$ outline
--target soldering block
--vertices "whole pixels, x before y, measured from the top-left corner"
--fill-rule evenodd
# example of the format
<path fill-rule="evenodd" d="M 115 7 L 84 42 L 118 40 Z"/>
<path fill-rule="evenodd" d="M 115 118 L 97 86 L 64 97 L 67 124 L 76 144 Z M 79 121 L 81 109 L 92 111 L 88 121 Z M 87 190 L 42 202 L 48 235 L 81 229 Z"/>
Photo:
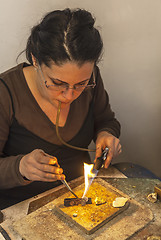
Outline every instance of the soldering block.
<path fill-rule="evenodd" d="M 154 192 L 156 192 L 158 196 L 158 199 L 161 200 L 161 184 L 156 184 L 158 185 L 154 186 Z"/>
<path fill-rule="evenodd" d="M 119 208 L 114 208 L 111 203 L 118 197 L 124 197 L 123 193 L 119 192 L 114 188 L 101 179 L 97 179 L 92 182 L 90 187 L 86 196 L 91 203 L 87 203 L 82 205 L 82 198 L 71 198 L 67 197 L 72 195 L 70 192 L 63 195 L 58 198 L 56 203 L 53 209 L 53 213 L 58 216 L 62 217 L 63 221 L 69 221 L 76 226 L 82 230 L 87 234 L 92 234 L 106 223 L 114 218 L 128 208 L 130 201 L 128 200 L 124 206 Z M 79 197 L 83 195 L 84 189 L 84 184 L 83 184 L 74 189 L 75 194 Z M 98 196 L 100 200 L 104 200 L 103 204 L 96 204 L 95 200 Z"/>

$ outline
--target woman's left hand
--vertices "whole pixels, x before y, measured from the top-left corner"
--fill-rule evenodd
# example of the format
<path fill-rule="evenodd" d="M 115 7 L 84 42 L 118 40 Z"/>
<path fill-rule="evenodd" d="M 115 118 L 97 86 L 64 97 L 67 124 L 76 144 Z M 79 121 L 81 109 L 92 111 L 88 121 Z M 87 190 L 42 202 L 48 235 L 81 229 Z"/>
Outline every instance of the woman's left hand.
<path fill-rule="evenodd" d="M 109 148 L 109 152 L 108 153 L 106 161 L 105 159 L 104 167 L 107 169 L 112 159 L 118 156 L 122 151 L 121 147 L 120 140 L 111 134 L 105 131 L 103 131 L 98 134 L 96 142 L 96 151 L 95 160 L 102 155 L 102 151 L 107 147 Z"/>

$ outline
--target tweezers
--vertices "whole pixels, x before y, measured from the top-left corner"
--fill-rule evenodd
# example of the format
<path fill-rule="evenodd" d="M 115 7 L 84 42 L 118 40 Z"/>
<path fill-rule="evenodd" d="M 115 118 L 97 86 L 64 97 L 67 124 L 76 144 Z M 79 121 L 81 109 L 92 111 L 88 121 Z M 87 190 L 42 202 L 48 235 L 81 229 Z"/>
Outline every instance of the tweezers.
<path fill-rule="evenodd" d="M 68 189 L 77 199 L 78 197 L 72 190 L 69 185 L 66 181 L 67 180 L 61 180 L 61 181 Z"/>

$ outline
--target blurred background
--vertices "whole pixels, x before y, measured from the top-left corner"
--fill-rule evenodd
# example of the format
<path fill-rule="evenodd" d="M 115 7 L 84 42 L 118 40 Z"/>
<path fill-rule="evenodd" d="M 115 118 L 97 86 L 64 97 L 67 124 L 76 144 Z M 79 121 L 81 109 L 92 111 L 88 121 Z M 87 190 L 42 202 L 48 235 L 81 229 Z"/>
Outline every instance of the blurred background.
<path fill-rule="evenodd" d="M 123 151 L 121 155 L 112 162 L 130 162 L 138 164 L 149 169 L 158 176 L 161 177 L 161 96 L 161 6 L 161 0 L 101 0 L 97 1 L 89 0 L 83 0 L 79 1 L 75 0 L 13 0 L 0 0 L 0 73 L 16 65 L 16 59 L 19 53 L 25 49 L 27 39 L 30 33 L 30 30 L 47 12 L 58 9 L 71 8 L 83 8 L 90 11 L 96 17 L 96 24 L 102 35 L 104 43 L 104 53 L 103 58 L 99 65 L 104 83 L 110 97 L 111 106 L 122 126 L 121 140 Z M 19 59 L 19 63 L 26 60 L 23 54 Z"/>

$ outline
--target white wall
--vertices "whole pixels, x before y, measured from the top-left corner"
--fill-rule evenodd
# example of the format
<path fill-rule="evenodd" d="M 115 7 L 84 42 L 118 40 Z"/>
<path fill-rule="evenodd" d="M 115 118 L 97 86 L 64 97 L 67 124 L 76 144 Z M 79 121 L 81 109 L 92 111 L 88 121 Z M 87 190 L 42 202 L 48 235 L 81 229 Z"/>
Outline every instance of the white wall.
<path fill-rule="evenodd" d="M 15 65 L 17 55 L 25 48 L 26 40 L 32 26 L 37 23 L 42 16 L 47 12 L 56 9 L 62 9 L 66 7 L 79 7 L 84 8 L 92 12 L 96 18 L 96 25 L 99 26 L 104 40 L 104 56 L 103 60 L 100 64 L 105 85 L 109 93 L 112 106 L 116 114 L 122 125 L 122 131 L 121 140 L 123 147 L 123 152 L 119 158 L 114 161 L 130 161 L 144 166 L 150 169 L 156 174 L 161 177 L 161 153 L 160 149 L 161 137 L 161 96 L 160 98 L 161 85 L 161 0 L 102 0 L 98 1 L 88 0 L 52 0 L 0 0 L 0 72 L 1 72 Z M 24 59 L 22 56 L 19 61 Z"/>

